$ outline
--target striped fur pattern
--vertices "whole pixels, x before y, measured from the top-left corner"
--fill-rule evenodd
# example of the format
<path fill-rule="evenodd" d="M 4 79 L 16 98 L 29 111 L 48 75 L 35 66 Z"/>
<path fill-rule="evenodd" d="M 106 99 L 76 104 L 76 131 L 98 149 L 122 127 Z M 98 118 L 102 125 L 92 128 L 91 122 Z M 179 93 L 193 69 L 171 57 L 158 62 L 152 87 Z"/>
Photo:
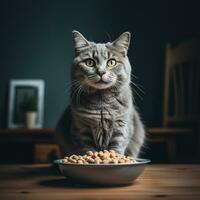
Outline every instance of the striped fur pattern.
<path fill-rule="evenodd" d="M 143 144 L 145 136 L 143 125 L 133 103 L 132 91 L 130 86 L 131 72 L 131 66 L 127 56 L 130 40 L 130 33 L 128 32 L 123 33 L 118 39 L 111 43 L 110 42 L 101 44 L 88 41 L 81 33 L 74 31 L 73 34 L 73 38 L 75 49 L 75 57 L 72 66 L 72 79 L 71 98 L 70 111 L 72 119 L 70 128 L 71 130 L 71 142 L 79 154 L 84 153 L 89 150 L 94 150 L 98 151 L 103 150 L 114 150 L 121 154 L 130 155 L 137 157 Z M 108 59 L 113 59 L 116 61 L 116 65 L 111 68 L 107 66 Z M 85 64 L 88 59 L 91 59 L 95 62 L 95 66 L 89 67 Z"/>

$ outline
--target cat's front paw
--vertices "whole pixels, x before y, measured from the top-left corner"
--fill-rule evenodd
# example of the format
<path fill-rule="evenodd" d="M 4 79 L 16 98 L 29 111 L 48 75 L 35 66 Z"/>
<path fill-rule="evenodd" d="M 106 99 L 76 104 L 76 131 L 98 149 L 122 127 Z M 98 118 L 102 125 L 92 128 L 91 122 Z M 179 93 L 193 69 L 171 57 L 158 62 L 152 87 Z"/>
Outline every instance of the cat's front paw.
<path fill-rule="evenodd" d="M 109 150 L 112 150 L 116 152 L 117 153 L 124 155 L 124 149 L 116 148 L 109 148 Z"/>
<path fill-rule="evenodd" d="M 79 151 L 79 154 L 82 155 L 86 154 L 88 151 L 97 151 L 95 149 L 91 147 L 86 147 L 88 148 L 84 148 Z"/>

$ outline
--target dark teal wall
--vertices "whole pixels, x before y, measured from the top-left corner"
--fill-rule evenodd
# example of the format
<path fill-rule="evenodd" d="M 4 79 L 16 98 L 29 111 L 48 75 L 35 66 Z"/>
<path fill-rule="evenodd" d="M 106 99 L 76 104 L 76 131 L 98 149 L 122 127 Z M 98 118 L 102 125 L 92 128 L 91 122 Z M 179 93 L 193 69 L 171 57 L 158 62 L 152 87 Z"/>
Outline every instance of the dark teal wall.
<path fill-rule="evenodd" d="M 69 81 L 69 70 L 73 55 L 73 50 L 71 38 L 71 31 L 75 29 L 80 31 L 89 39 L 100 42 L 107 41 L 109 37 L 113 39 L 123 32 L 127 30 L 131 31 L 133 36 L 129 56 L 133 67 L 133 71 L 139 78 L 136 82 L 144 86 L 146 94 L 139 93 L 143 96 L 143 101 L 136 97 L 136 101 L 140 109 L 143 119 L 147 125 L 157 125 L 161 124 L 162 113 L 163 75 L 164 44 L 168 40 L 177 42 L 182 39 L 199 35 L 199 20 L 198 7 L 192 3 L 189 5 L 183 2 L 181 4 L 167 1 L 118 1 L 114 0 L 78 1 L 61 1 L 45 0 L 38 1 L 23 0 L 19 1 L 1 1 L 0 10 L 1 21 L 0 28 L 0 117 L 0 127 L 5 127 L 7 119 L 7 101 L 8 83 L 10 79 L 24 79 L 29 78 L 44 79 L 46 84 L 45 91 L 45 104 L 44 127 L 54 127 L 57 120 L 69 100 L 66 90 L 66 85 Z"/>

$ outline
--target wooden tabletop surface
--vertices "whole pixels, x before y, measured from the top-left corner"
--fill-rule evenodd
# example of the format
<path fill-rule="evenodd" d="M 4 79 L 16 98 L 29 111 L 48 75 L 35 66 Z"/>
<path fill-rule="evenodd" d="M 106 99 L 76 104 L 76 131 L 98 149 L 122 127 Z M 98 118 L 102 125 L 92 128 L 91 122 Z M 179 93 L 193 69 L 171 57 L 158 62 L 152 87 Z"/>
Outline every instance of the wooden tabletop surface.
<path fill-rule="evenodd" d="M 61 199 L 70 200 L 76 200 L 117 199 L 123 199 L 121 200 L 132 199 L 136 200 L 145 199 L 186 199 L 191 200 L 196 199 L 200 200 L 200 165 L 165 165 L 151 164 L 153 165 L 148 165 L 142 175 L 130 186 L 118 187 L 86 187 L 74 185 L 59 175 L 55 168 L 50 167 L 50 165 L 0 165 L 0 200 L 4 200 L 9 199 L 13 200 L 24 199 L 39 200 L 44 199 L 51 200 L 57 200 Z"/>

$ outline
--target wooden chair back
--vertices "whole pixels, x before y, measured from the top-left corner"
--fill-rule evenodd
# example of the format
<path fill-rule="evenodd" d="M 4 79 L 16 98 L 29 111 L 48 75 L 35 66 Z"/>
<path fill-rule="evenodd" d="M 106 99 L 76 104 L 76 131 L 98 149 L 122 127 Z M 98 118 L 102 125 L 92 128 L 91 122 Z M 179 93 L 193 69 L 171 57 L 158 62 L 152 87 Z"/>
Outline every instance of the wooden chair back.
<path fill-rule="evenodd" d="M 166 46 L 165 74 L 164 91 L 164 113 L 163 124 L 165 128 L 172 123 L 179 123 L 194 122 L 199 120 L 200 108 L 200 39 L 194 39 L 187 42 L 179 44 L 175 47 L 168 43 Z"/>

